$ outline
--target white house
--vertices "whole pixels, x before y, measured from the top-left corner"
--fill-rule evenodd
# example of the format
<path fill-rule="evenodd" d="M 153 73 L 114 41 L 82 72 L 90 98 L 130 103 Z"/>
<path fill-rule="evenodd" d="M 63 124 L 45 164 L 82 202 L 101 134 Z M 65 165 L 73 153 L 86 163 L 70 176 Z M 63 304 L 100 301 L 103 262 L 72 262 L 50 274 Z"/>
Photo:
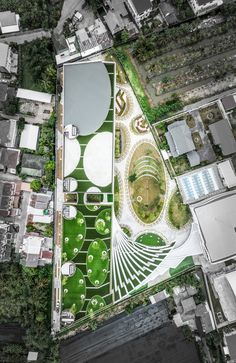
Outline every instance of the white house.
<path fill-rule="evenodd" d="M 3 11 L 5 12 L 0 12 L 0 29 L 2 34 L 10 33 L 15 32 L 17 32 L 21 29 L 19 28 L 20 22 L 20 15 L 10 11 Z"/>
<path fill-rule="evenodd" d="M 21 264 L 27 267 L 32 267 L 43 266 L 46 264 L 50 264 L 52 261 L 52 238 L 45 237 L 41 237 L 37 235 L 30 234 L 23 237 L 23 243 L 20 249 L 21 255 Z"/>
<path fill-rule="evenodd" d="M 9 45 L 4 43 L 0 43 L 0 73 L 17 73 L 17 67 L 18 59 L 18 55 L 13 53 L 10 46 Z"/>
<path fill-rule="evenodd" d="M 20 148 L 26 148 L 31 150 L 35 150 L 37 149 L 37 145 L 39 133 L 39 126 L 32 125 L 30 124 L 25 124 L 24 128 L 21 134 L 20 143 Z"/>
<path fill-rule="evenodd" d="M 49 119 L 52 112 L 53 112 L 54 100 L 54 96 L 48 93 L 35 91 L 26 89 L 18 88 L 16 97 L 19 99 L 19 112 L 23 114 L 26 122 L 30 123 L 34 123 L 38 124 L 43 123 Z"/>
<path fill-rule="evenodd" d="M 150 14 L 153 8 L 152 4 L 152 0 L 126 0 L 126 3 L 128 7 L 138 26 L 141 27 L 141 21 L 148 17 Z"/>
<path fill-rule="evenodd" d="M 202 15 L 211 11 L 219 6 L 223 4 L 223 0 L 188 0 L 191 7 L 195 15 Z"/>

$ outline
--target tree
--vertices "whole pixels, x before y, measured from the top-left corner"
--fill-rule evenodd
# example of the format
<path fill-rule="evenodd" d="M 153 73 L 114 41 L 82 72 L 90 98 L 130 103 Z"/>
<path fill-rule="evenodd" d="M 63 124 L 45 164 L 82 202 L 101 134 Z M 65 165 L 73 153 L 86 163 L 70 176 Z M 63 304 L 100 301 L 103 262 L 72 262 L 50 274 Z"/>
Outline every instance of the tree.
<path fill-rule="evenodd" d="M 127 42 L 129 38 L 129 34 L 127 30 L 123 30 L 121 33 L 121 41 L 123 42 Z"/>
<path fill-rule="evenodd" d="M 25 118 L 24 117 L 20 117 L 17 124 L 18 128 L 18 131 L 21 135 L 21 133 L 24 129 L 25 125 Z"/>
<path fill-rule="evenodd" d="M 30 184 L 31 189 L 35 192 L 39 192 L 42 186 L 42 184 L 40 180 L 38 179 L 34 179 L 36 180 L 33 180 Z"/>
<path fill-rule="evenodd" d="M 136 173 L 131 174 L 128 178 L 128 179 L 132 184 L 137 178 L 137 177 Z"/>
<path fill-rule="evenodd" d="M 55 93 L 56 81 L 57 76 L 57 72 L 55 67 L 53 64 L 49 64 L 46 69 L 42 76 L 43 80 L 42 78 L 41 84 L 43 89 L 43 91 L 50 93 Z"/>

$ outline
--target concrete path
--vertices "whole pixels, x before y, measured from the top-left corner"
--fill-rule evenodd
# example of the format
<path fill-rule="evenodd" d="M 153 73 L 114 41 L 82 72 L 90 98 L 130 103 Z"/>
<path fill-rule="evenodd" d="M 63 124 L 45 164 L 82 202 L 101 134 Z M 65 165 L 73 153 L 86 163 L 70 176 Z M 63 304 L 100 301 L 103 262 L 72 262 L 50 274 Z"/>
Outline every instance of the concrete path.
<path fill-rule="evenodd" d="M 90 25 L 94 22 L 94 14 L 92 10 L 92 9 L 87 6 L 83 8 L 82 7 L 84 3 L 84 0 L 64 0 L 63 9 L 62 7 L 61 17 L 58 22 L 57 26 L 54 31 L 54 32 L 58 34 L 62 34 L 64 24 L 67 19 L 72 17 L 75 11 L 79 11 L 83 16 L 83 19 L 78 25 L 79 28 L 83 28 Z"/>
<path fill-rule="evenodd" d="M 0 39 L 1 42 L 11 43 L 12 42 L 19 44 L 22 44 L 27 41 L 28 42 L 30 42 L 36 39 L 40 39 L 46 37 L 46 38 L 50 38 L 51 36 L 51 32 L 40 29 L 38 30 L 28 31 L 24 32 L 14 33 L 14 35 L 1 36 Z"/>

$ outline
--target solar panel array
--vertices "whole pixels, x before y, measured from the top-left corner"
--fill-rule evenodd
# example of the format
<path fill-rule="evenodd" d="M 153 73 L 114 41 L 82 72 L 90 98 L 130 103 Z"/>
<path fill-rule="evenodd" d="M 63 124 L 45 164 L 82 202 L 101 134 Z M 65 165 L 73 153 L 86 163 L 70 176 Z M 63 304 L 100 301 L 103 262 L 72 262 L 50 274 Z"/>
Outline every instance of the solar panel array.
<path fill-rule="evenodd" d="M 179 180 L 180 187 L 184 196 L 185 202 L 189 202 L 197 200 L 222 188 L 223 186 L 219 176 L 216 168 L 208 168 L 210 169 L 205 169 L 189 175 L 180 177 Z"/>

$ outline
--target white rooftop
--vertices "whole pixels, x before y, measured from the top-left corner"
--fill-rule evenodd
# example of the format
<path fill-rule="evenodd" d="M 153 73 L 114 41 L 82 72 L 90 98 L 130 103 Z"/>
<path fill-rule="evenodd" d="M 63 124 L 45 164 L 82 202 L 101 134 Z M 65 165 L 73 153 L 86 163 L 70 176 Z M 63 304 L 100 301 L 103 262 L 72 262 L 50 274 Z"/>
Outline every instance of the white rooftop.
<path fill-rule="evenodd" d="M 84 155 L 84 170 L 88 178 L 93 184 L 97 186 L 104 187 L 112 183 L 112 165 L 113 151 L 112 153 L 113 138 L 112 133 L 108 132 L 101 132 L 93 137 L 89 142 L 86 147 Z"/>
<path fill-rule="evenodd" d="M 38 352 L 29 351 L 28 353 L 27 360 L 29 362 L 37 361 L 38 356 Z"/>
<path fill-rule="evenodd" d="M 232 271 L 232 272 L 226 274 L 225 276 L 230 285 L 233 292 L 236 298 L 236 271 Z"/>
<path fill-rule="evenodd" d="M 39 255 L 41 248 L 42 241 L 42 237 L 36 236 L 28 236 L 24 238 L 24 240 L 25 252 L 28 254 Z"/>
<path fill-rule="evenodd" d="M 52 99 L 52 94 L 30 90 L 21 88 L 18 88 L 16 97 L 18 98 L 25 99 L 42 103 L 45 103 L 50 104 Z"/>
<path fill-rule="evenodd" d="M 20 143 L 20 148 L 26 148 L 32 150 L 36 150 L 39 133 L 39 126 L 37 126 L 29 124 L 25 124 L 24 128 L 21 134 Z"/>
<path fill-rule="evenodd" d="M 233 258 L 236 254 L 236 192 L 226 192 L 207 200 L 203 203 L 199 203 L 193 206 L 194 212 L 198 222 L 205 246 L 208 252 L 210 259 L 213 263 Z"/>
<path fill-rule="evenodd" d="M 236 186 L 236 174 L 233 166 L 231 160 L 228 159 L 218 164 L 218 168 L 221 175 L 224 180 L 225 185 L 229 188 Z"/>

